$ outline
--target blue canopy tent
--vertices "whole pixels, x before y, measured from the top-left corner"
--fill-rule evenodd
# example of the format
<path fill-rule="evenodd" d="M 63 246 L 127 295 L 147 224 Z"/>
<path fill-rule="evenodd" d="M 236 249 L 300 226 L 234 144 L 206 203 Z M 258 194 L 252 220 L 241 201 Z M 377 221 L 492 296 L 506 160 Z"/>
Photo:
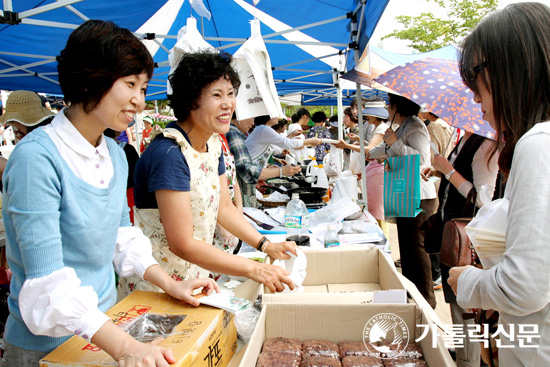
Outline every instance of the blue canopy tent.
<path fill-rule="evenodd" d="M 211 19 L 199 16 L 187 0 L 119 0 L 115 1 L 87 0 L 4 0 L 0 14 L 0 89 L 11 90 L 24 89 L 51 94 L 61 94 L 57 78 L 55 57 L 64 46 L 71 31 L 88 19 L 106 19 L 131 30 L 142 39 L 151 51 L 158 66 L 149 87 L 147 96 L 149 100 L 166 98 L 166 79 L 169 71 L 168 52 L 176 41 L 177 32 L 184 26 L 189 15 L 198 18 L 198 28 L 205 40 L 219 49 L 233 54 L 250 35 L 249 21 L 255 17 L 260 20 L 262 34 L 271 59 L 276 86 L 279 94 L 308 91 L 330 88 L 337 90 L 340 74 L 344 71 L 349 51 L 356 47 L 364 48 L 389 0 L 364 1 L 356 0 L 343 0 L 336 2 L 322 2 L 314 0 L 261 0 L 255 7 L 252 0 L 204 0 L 204 6 L 211 14 Z"/>

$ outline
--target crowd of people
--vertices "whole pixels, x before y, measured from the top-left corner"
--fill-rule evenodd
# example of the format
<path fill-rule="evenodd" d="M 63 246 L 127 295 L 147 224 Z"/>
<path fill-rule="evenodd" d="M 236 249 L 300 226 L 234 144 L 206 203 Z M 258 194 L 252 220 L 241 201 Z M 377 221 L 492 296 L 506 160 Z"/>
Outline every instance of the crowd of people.
<path fill-rule="evenodd" d="M 344 149 L 344 169 L 351 169 L 353 158 L 365 161 L 367 188 L 367 208 L 385 231 L 388 225 L 384 210 L 384 162 L 387 158 L 418 154 L 420 158 L 420 215 L 396 218 L 402 275 L 412 281 L 430 305 L 436 307 L 434 289 L 442 288 L 454 323 L 466 327 L 475 321 L 467 315 L 470 309 L 494 310 L 500 326 L 536 325 L 538 348 L 523 348 L 511 334 L 500 334 L 499 362 L 501 366 L 541 366 L 550 365 L 550 281 L 547 269 L 550 216 L 547 201 L 550 191 L 550 101 L 550 7 L 537 3 L 520 3 L 488 15 L 464 39 L 459 62 L 461 75 L 497 136 L 492 140 L 470 132 L 459 132 L 459 139 L 453 139 L 452 129 L 443 120 L 411 100 L 396 94 L 354 102 L 343 111 L 343 120 L 301 107 L 289 120 L 262 116 L 240 120 L 236 119 L 236 95 L 241 82 L 228 54 L 208 51 L 184 54 L 169 80 L 172 91 L 168 96 L 175 119 L 163 128 L 153 128 L 153 119 L 145 115 L 141 144 L 137 146 L 133 125 L 145 106 L 145 94 L 155 63 L 144 45 L 128 30 L 106 21 L 90 20 L 74 30 L 57 59 L 60 85 L 67 105 L 57 114 L 46 107 L 38 94 L 28 91 L 11 92 L 0 120 L 4 145 L 17 143 L 9 159 L 0 160 L 3 189 L 3 218 L 7 239 L 6 257 L 12 273 L 8 317 L 2 346 L 3 362 L 11 366 L 37 367 L 40 359 L 75 334 L 97 344 L 123 366 L 167 366 L 175 361 L 170 350 L 136 341 L 112 323 L 104 312 L 134 290 L 161 291 L 197 307 L 199 301 L 191 295 L 198 289 L 207 294 L 220 290 L 215 281 L 221 274 L 247 277 L 276 292 L 295 287 L 286 269 L 236 256 L 240 243 L 246 243 L 274 259 L 287 259 L 298 250 L 294 241 L 271 242 L 243 218 L 243 207 L 258 207 L 256 188 L 266 179 L 290 177 L 302 171 L 296 163 L 314 159 L 319 164 L 332 149 Z M 451 267 L 439 263 L 440 238 L 428 231 L 428 223 L 442 224 L 474 212 L 497 197 L 509 201 L 504 259 L 489 269 L 471 266 Z M 481 366 L 481 345 L 467 336 L 456 352 L 457 367 Z M 344 130 L 344 138 L 330 144 L 325 139 L 337 139 L 340 125 Z M 362 140 L 359 135 L 358 114 L 364 122 Z M 427 242 L 435 243 L 436 251 L 427 250 Z"/>

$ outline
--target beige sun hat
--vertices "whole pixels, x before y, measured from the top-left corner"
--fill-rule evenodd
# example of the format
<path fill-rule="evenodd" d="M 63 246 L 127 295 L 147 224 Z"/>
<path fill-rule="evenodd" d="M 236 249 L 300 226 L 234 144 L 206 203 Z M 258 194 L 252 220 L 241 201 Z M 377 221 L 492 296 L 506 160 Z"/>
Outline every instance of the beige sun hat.
<path fill-rule="evenodd" d="M 35 92 L 22 90 L 18 90 L 11 93 L 8 97 L 5 107 L 5 112 L 0 117 L 0 124 L 8 123 L 13 121 L 18 122 L 25 126 L 30 127 L 34 126 L 56 114 L 43 107 L 39 96 Z"/>

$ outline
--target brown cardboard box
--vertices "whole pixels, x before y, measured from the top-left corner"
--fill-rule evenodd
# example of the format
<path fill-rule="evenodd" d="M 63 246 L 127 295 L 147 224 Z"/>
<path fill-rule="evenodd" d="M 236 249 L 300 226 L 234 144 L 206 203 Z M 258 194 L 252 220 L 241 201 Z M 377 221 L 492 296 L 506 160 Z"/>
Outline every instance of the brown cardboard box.
<path fill-rule="evenodd" d="M 136 291 L 108 310 L 107 314 L 117 324 L 125 323 L 145 313 L 176 315 L 185 315 L 183 321 L 175 327 L 174 332 L 158 345 L 172 349 L 175 357 L 178 362 L 172 365 L 176 367 L 226 367 L 237 349 L 237 335 L 232 314 L 216 308 L 208 306 L 192 307 L 163 293 Z M 116 362 L 106 353 L 96 346 L 75 335 L 40 361 L 40 367 L 77 366 L 93 367 L 106 366 L 115 366 Z"/>
<path fill-rule="evenodd" d="M 414 304 L 378 305 L 374 304 L 364 305 L 322 304 L 266 304 L 263 308 L 254 332 L 240 363 L 239 367 L 248 367 L 255 366 L 259 354 L 266 339 L 280 336 L 299 339 L 303 341 L 310 339 L 324 339 L 336 342 L 345 341 L 362 341 L 366 326 L 368 321 L 382 314 L 389 314 L 397 316 L 406 324 L 409 331 L 409 342 L 419 338 L 424 333 L 424 328 L 419 325 L 432 323 L 428 316 L 418 307 Z M 444 345 L 443 340 L 438 335 L 433 339 L 433 329 L 429 328 L 427 334 L 419 343 L 427 363 L 433 367 L 450 367 L 455 365 Z M 432 340 L 436 340 L 435 347 L 432 346 Z"/>
<path fill-rule="evenodd" d="M 307 275 L 303 283 L 304 292 L 300 294 L 289 293 L 285 294 L 272 294 L 267 287 L 262 287 L 263 294 L 262 303 L 286 303 L 293 302 L 304 303 L 308 302 L 349 303 L 362 303 L 373 302 L 373 292 L 385 290 L 406 289 L 395 268 L 382 251 L 375 247 L 357 245 L 337 248 L 304 251 L 308 262 L 306 271 Z M 338 297 L 334 297 L 334 293 L 338 293 Z"/>

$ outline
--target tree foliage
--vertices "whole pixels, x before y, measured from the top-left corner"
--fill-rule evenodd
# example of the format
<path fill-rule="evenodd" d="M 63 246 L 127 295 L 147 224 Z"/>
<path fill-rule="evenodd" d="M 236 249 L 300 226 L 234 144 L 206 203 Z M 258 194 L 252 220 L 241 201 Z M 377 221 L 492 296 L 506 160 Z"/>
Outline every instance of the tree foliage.
<path fill-rule="evenodd" d="M 395 17 L 396 20 L 404 26 L 403 30 L 393 32 L 381 38 L 383 39 L 393 37 L 403 40 L 409 40 L 410 44 L 408 46 L 421 52 L 425 52 L 443 47 L 452 44 L 458 45 L 464 36 L 485 16 L 490 12 L 495 10 L 498 4 L 498 0 L 426 0 L 427 2 L 434 3 L 441 8 L 445 9 L 447 14 L 447 19 L 437 18 L 432 12 L 427 12 L 415 17 L 405 15 Z"/>

